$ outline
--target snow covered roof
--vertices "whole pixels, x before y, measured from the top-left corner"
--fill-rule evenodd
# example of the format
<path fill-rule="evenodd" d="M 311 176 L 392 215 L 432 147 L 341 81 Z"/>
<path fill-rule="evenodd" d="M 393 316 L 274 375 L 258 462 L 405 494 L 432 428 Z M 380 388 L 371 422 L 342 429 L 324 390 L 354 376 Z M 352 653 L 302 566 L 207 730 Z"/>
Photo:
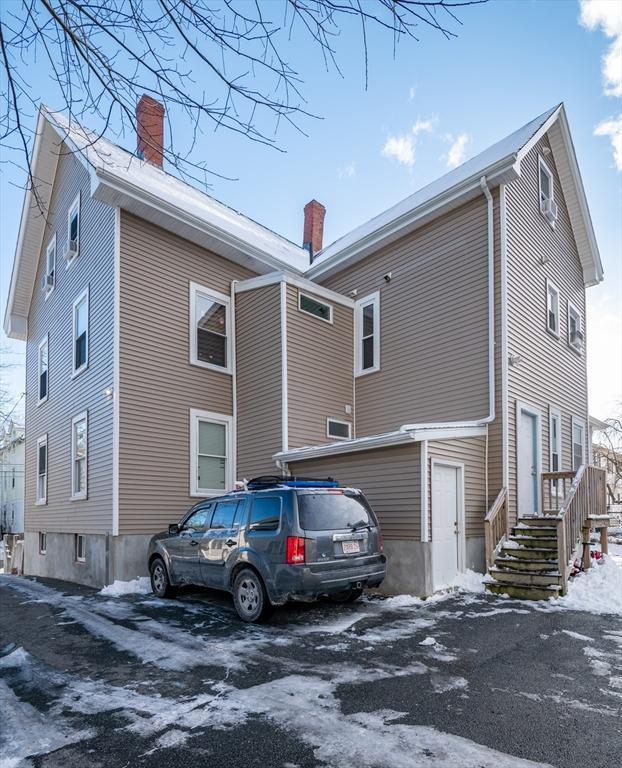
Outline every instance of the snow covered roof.
<path fill-rule="evenodd" d="M 474 157 L 353 230 L 326 247 L 316 257 L 305 275 L 312 279 L 323 278 L 355 262 L 445 212 L 481 194 L 480 180 L 484 177 L 490 186 L 511 182 L 520 177 L 520 164 L 522 159 L 544 134 L 551 130 L 551 142 L 585 273 L 587 286 L 602 281 L 602 268 L 563 104 L 550 109 Z"/>
<path fill-rule="evenodd" d="M 42 107 L 39 113 L 32 161 L 34 177 L 37 181 L 37 194 L 28 191 L 25 198 L 5 319 L 5 330 L 10 337 L 26 338 L 28 312 L 45 226 L 45 220 L 58 160 L 64 142 L 90 173 L 91 193 L 98 200 L 120 207 L 261 274 L 284 269 L 300 274 L 308 266 L 309 256 L 306 250 L 213 198 L 205 193 L 68 119 L 60 113 Z"/>

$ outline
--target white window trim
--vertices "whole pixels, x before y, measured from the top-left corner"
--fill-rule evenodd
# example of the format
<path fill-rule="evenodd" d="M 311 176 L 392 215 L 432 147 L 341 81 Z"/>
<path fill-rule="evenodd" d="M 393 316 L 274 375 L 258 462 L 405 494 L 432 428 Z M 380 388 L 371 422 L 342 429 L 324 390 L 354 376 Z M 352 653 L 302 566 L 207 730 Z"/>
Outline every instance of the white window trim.
<path fill-rule="evenodd" d="M 53 265 L 54 279 L 53 284 L 50 286 L 45 285 L 44 288 L 46 300 L 55 288 L 57 273 L 56 267 L 57 257 L 57 237 L 55 232 L 53 236 L 50 240 L 46 248 L 44 280 L 50 274 L 49 269 L 49 254 L 53 249 L 54 255 Z"/>
<path fill-rule="evenodd" d="M 579 331 L 583 334 L 583 320 L 582 315 L 578 308 L 568 299 L 567 306 L 567 341 L 569 348 L 573 350 L 577 354 L 581 355 L 584 347 L 584 340 L 579 347 L 572 343 L 570 334 L 571 332 L 571 327 L 570 318 L 572 312 L 576 313 L 579 323 Z"/>
<path fill-rule="evenodd" d="M 561 314 L 561 305 L 560 292 L 557 286 L 547 278 L 546 283 L 546 311 L 545 315 L 546 329 L 548 333 L 558 339 L 560 338 Z M 557 330 L 553 331 L 549 326 L 548 312 L 549 294 L 551 291 L 556 294 L 557 300 Z"/>
<path fill-rule="evenodd" d="M 43 505 L 47 504 L 47 491 L 48 485 L 49 465 L 48 442 L 48 436 L 47 433 L 39 437 L 37 441 L 36 466 L 35 478 L 36 482 L 35 491 L 36 489 L 36 498 L 35 505 Z M 42 444 L 46 446 L 46 465 L 44 489 L 44 495 L 39 497 L 39 450 Z"/>
<path fill-rule="evenodd" d="M 83 500 L 88 497 L 88 411 L 86 410 L 72 418 L 71 425 L 71 492 L 70 497 L 72 501 Z M 79 422 L 85 420 L 86 428 L 86 449 L 85 462 L 86 466 L 85 477 L 85 486 L 83 490 L 77 493 L 74 491 L 75 487 L 75 425 Z"/>
<path fill-rule="evenodd" d="M 551 406 L 549 408 L 549 471 L 553 472 L 553 456 L 552 425 L 555 418 L 558 422 L 558 428 L 557 432 L 558 440 L 558 445 L 559 467 L 558 471 L 562 471 L 563 464 L 562 455 L 562 449 L 563 445 L 562 436 L 562 419 L 561 410 L 555 407 Z"/>
<path fill-rule="evenodd" d="M 83 534 L 75 534 L 75 562 L 82 563 L 86 563 L 86 555 L 85 538 Z M 83 551 L 83 555 L 79 557 L 78 553 L 79 549 L 78 544 L 79 539 L 82 539 L 83 545 L 82 549 Z"/>
<path fill-rule="evenodd" d="M 327 437 L 336 440 L 350 440 L 352 437 L 352 426 L 351 422 L 330 417 L 327 417 L 326 422 L 326 433 Z M 348 427 L 348 433 L 347 437 L 344 437 L 331 434 L 329 427 L 330 423 L 334 423 L 344 425 Z"/>
<path fill-rule="evenodd" d="M 81 196 L 79 191 L 76 197 L 69 208 L 67 219 L 67 247 L 65 255 L 66 263 L 66 270 L 70 267 L 79 254 L 80 250 L 81 222 Z M 71 221 L 72 215 L 77 209 L 78 215 L 78 231 L 77 236 L 78 250 L 70 258 L 69 254 Z"/>
<path fill-rule="evenodd" d="M 47 552 L 47 536 L 46 532 L 41 532 L 40 530 L 39 535 L 39 554 L 44 556 Z M 44 545 L 42 548 L 42 541 Z"/>
<path fill-rule="evenodd" d="M 550 195 L 547 199 L 554 201 L 555 196 L 554 193 L 554 179 L 553 174 L 551 170 L 547 164 L 541 156 L 539 156 L 538 175 L 538 183 L 539 193 L 538 202 L 541 209 L 543 191 L 542 191 L 540 171 L 542 167 L 549 178 L 550 185 Z"/>
<path fill-rule="evenodd" d="M 298 310 L 303 313 L 311 316 L 316 319 L 329 324 L 333 324 L 333 306 L 325 301 L 316 297 L 313 294 L 298 290 Z M 303 296 L 317 303 L 327 307 L 329 310 L 329 318 L 327 319 L 319 316 L 302 308 L 301 303 L 301 299 Z"/>
<path fill-rule="evenodd" d="M 354 324 L 355 328 L 354 373 L 356 377 L 365 375 L 376 372 L 380 370 L 380 292 L 378 291 L 360 299 L 355 302 L 354 317 Z M 362 368 L 363 357 L 362 352 L 363 308 L 371 304 L 374 304 L 374 325 L 373 329 L 374 347 L 374 363 L 372 367 L 365 369 Z"/>
<path fill-rule="evenodd" d="M 49 333 L 46 333 L 39 344 L 38 349 L 38 364 L 37 368 L 38 372 L 37 383 L 37 397 L 38 395 L 37 405 L 39 406 L 47 402 L 49 395 L 49 381 L 50 377 L 49 372 L 49 365 L 50 361 L 49 356 Z M 47 367 L 46 390 L 45 398 L 40 398 L 40 385 L 42 369 L 41 362 L 41 352 L 44 346 L 47 347 Z"/>
<path fill-rule="evenodd" d="M 89 367 L 90 347 L 90 317 L 89 294 L 89 287 L 87 287 L 76 299 L 73 303 L 72 312 L 72 371 L 71 378 L 73 379 Z M 86 341 L 86 353 L 85 362 L 79 368 L 75 369 L 76 357 L 76 310 L 80 303 L 85 300 L 86 302 L 86 316 L 87 320 Z"/>
<path fill-rule="evenodd" d="M 190 339 L 190 352 L 189 361 L 192 365 L 232 375 L 232 328 L 230 296 L 205 287 L 190 281 L 189 289 L 190 321 L 189 325 Z M 197 332 L 196 298 L 198 294 L 224 305 L 226 314 L 226 352 L 227 366 L 218 366 L 199 360 L 197 354 Z"/>
<path fill-rule="evenodd" d="M 219 496 L 234 488 L 232 450 L 232 429 L 233 421 L 232 416 L 196 409 L 190 409 L 190 497 L 206 498 L 212 496 Z M 225 425 L 225 454 L 226 460 L 225 489 L 204 489 L 198 487 L 198 424 L 202 421 Z"/>
<path fill-rule="evenodd" d="M 572 415 L 571 422 L 571 456 L 572 464 L 571 466 L 574 472 L 575 460 L 575 449 L 574 432 L 575 426 L 581 427 L 582 431 L 583 464 L 587 464 L 586 435 L 586 421 Z"/>

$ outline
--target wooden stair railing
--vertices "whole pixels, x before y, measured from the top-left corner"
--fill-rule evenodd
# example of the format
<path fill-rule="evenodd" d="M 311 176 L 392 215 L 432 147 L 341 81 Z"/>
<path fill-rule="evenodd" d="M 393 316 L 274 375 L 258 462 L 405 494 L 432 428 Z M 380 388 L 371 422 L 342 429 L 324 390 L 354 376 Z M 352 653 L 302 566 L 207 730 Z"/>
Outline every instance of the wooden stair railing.
<path fill-rule="evenodd" d="M 552 495 L 550 488 L 553 483 L 567 481 L 569 474 L 573 475 L 569 488 L 560 504 L 547 508 L 548 514 L 555 516 L 557 531 L 558 569 L 561 576 L 562 595 L 566 593 L 569 575 L 569 565 L 575 551 L 582 541 L 582 533 L 589 517 L 605 515 L 606 509 L 606 475 L 605 470 L 589 465 L 583 465 L 574 473 L 543 473 L 543 489 L 545 482 L 549 482 L 549 504 L 560 498 L 559 494 Z M 543 504 L 545 499 L 543 492 Z"/>
<path fill-rule="evenodd" d="M 496 499 L 490 508 L 484 519 L 485 544 L 486 556 L 486 566 L 489 570 L 494 562 L 495 554 L 505 539 L 509 532 L 508 497 L 507 488 L 503 487 L 500 491 Z"/>

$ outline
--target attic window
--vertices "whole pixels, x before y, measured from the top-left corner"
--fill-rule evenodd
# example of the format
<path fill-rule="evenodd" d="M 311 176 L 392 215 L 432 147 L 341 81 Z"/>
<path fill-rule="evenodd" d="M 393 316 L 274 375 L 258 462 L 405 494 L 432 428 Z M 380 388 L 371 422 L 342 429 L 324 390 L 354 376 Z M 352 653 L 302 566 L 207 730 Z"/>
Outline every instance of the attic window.
<path fill-rule="evenodd" d="M 54 288 L 55 284 L 56 256 L 56 234 L 54 234 L 46 249 L 46 264 L 45 273 L 42 280 L 42 288 L 45 292 L 47 297 Z"/>
<path fill-rule="evenodd" d="M 543 159 L 539 156 L 539 196 L 540 210 L 551 226 L 554 226 L 558 213 L 557 205 L 554 200 L 554 185 L 553 174 Z"/>

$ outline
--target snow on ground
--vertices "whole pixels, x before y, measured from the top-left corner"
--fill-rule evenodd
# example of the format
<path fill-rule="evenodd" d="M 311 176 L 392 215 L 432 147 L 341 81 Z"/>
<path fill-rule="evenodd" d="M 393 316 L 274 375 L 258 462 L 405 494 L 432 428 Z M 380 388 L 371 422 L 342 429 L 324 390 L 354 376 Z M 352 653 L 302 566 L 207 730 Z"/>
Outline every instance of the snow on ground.
<path fill-rule="evenodd" d="M 112 584 L 107 586 L 100 590 L 100 594 L 109 597 L 119 597 L 131 594 L 151 594 L 152 591 L 149 577 L 139 577 L 130 581 L 121 581 L 115 580 Z"/>
<path fill-rule="evenodd" d="M 594 561 L 589 569 L 570 580 L 567 596 L 550 599 L 547 604 L 553 607 L 561 607 L 567 610 L 587 611 L 597 614 L 611 614 L 622 616 L 622 559 L 614 556 L 605 556 L 602 561 Z"/>

